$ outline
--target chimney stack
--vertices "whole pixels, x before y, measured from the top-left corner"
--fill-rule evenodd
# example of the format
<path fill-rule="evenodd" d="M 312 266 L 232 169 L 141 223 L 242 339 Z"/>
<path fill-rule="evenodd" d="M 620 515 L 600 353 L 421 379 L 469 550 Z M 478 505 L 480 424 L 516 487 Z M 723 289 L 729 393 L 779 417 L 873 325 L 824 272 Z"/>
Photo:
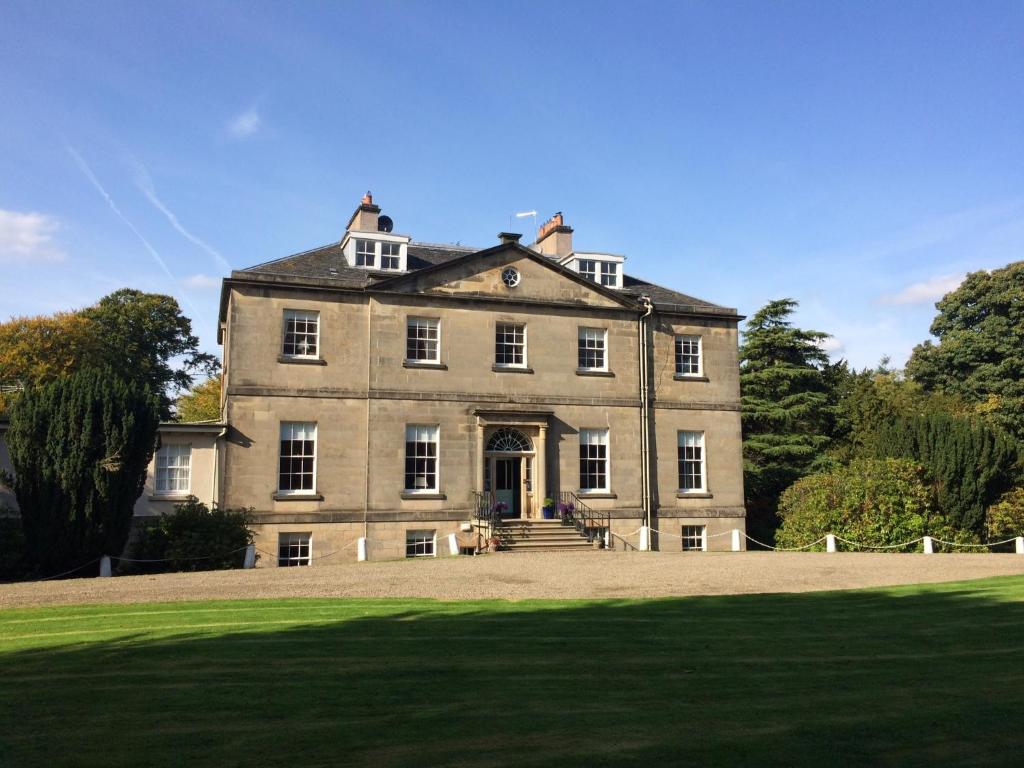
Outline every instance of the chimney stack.
<path fill-rule="evenodd" d="M 573 232 L 572 228 L 564 224 L 562 212 L 557 212 L 538 229 L 537 239 L 533 247 L 542 254 L 557 258 L 561 258 L 567 256 L 573 252 L 572 236 Z"/>
<path fill-rule="evenodd" d="M 362 198 L 360 204 L 355 211 L 350 219 L 346 228 L 348 230 L 374 232 L 378 231 L 378 220 L 381 208 L 373 203 L 372 194 L 368 191 Z"/>
<path fill-rule="evenodd" d="M 515 244 L 519 242 L 522 236 L 522 234 L 506 232 L 502 232 L 498 234 L 499 241 L 503 244 Z"/>

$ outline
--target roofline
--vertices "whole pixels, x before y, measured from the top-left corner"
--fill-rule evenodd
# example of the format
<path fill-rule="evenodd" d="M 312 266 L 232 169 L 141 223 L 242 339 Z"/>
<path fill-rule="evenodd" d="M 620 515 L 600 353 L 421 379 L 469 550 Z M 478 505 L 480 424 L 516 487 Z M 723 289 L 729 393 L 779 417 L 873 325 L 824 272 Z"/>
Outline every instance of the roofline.
<path fill-rule="evenodd" d="M 486 258 L 504 251 L 517 251 L 522 255 L 559 273 L 577 283 L 630 308 L 639 308 L 639 301 L 587 279 L 531 249 L 517 243 L 500 243 L 487 249 L 466 254 L 454 259 L 381 281 L 372 287 L 377 288 L 386 287 L 407 280 L 441 271 L 449 267 L 466 263 L 475 258 Z"/>

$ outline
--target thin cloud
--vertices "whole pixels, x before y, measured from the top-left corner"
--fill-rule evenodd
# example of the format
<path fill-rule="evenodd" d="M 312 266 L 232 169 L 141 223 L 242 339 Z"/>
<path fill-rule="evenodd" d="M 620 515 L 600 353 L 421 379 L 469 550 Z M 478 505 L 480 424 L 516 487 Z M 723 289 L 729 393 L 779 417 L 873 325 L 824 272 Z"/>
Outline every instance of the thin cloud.
<path fill-rule="evenodd" d="M 962 274 L 936 276 L 924 281 L 914 283 L 894 294 L 885 294 L 879 298 L 879 303 L 891 305 L 909 305 L 936 302 L 948 293 L 956 289 L 963 281 L 966 275 Z"/>
<path fill-rule="evenodd" d="M 818 346 L 823 350 L 831 355 L 841 355 L 845 350 L 845 346 L 843 342 L 833 336 L 829 336 L 818 341 Z"/>
<path fill-rule="evenodd" d="M 205 252 L 215 260 L 221 271 L 230 273 L 232 267 L 219 251 L 191 232 L 182 225 L 175 214 L 169 209 L 157 195 L 152 180 L 144 166 L 136 162 L 137 177 L 136 184 L 150 203 L 166 217 L 170 223 L 182 236 Z"/>
<path fill-rule="evenodd" d="M 260 115 L 256 108 L 252 107 L 233 118 L 228 124 L 227 129 L 229 134 L 236 138 L 243 139 L 251 136 L 257 133 L 262 127 L 262 120 Z"/>
<path fill-rule="evenodd" d="M 220 287 L 221 282 L 221 278 L 200 273 L 185 278 L 182 282 L 189 287 L 206 290 Z"/>
<path fill-rule="evenodd" d="M 121 211 L 82 157 L 70 144 L 66 143 L 66 148 L 83 174 L 104 199 L 118 218 L 132 231 L 172 283 L 178 282 L 160 254 Z M 200 315 L 199 311 L 187 294 L 182 292 L 182 296 L 195 315 Z"/>
<path fill-rule="evenodd" d="M 0 209 L 0 264 L 19 263 L 55 262 L 64 260 L 65 254 L 53 241 L 53 233 L 59 229 L 59 222 L 49 215 L 33 212 L 22 212 Z"/>

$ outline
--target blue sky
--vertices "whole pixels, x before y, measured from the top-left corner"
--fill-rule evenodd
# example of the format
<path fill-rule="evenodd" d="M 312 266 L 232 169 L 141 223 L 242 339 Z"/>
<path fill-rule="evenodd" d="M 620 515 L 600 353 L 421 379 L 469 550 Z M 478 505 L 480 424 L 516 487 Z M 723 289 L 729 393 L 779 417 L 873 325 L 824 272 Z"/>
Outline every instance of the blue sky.
<path fill-rule="evenodd" d="M 423 241 L 491 246 L 514 211 L 564 212 L 579 249 L 626 253 L 628 272 L 751 313 L 772 297 L 800 300 L 799 324 L 833 333 L 832 353 L 866 367 L 888 353 L 898 365 L 927 333 L 936 299 L 966 272 L 1024 259 L 1024 2 L 391 3 L 69 3 L 5 0 L 0 11 L 0 318 L 84 306 L 122 285 L 174 294 L 193 319 L 206 349 L 214 350 L 219 277 L 238 268 L 337 240 L 360 196 L 369 188 L 400 231 Z"/>

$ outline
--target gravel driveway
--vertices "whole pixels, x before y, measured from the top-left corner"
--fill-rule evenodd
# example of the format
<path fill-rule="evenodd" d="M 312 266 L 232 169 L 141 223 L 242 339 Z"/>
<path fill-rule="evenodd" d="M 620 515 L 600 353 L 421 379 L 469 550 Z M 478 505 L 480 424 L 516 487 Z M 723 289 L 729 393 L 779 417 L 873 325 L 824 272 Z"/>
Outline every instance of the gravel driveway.
<path fill-rule="evenodd" d="M 0 607 L 58 604 L 304 597 L 414 597 L 448 599 L 611 598 L 810 591 L 973 579 L 992 576 L 1024 574 L 1024 555 L 995 554 L 743 553 L 634 553 L 589 551 L 581 552 L 510 553 L 480 556 L 324 565 L 301 568 L 280 568 L 86 579 L 0 585 Z"/>

